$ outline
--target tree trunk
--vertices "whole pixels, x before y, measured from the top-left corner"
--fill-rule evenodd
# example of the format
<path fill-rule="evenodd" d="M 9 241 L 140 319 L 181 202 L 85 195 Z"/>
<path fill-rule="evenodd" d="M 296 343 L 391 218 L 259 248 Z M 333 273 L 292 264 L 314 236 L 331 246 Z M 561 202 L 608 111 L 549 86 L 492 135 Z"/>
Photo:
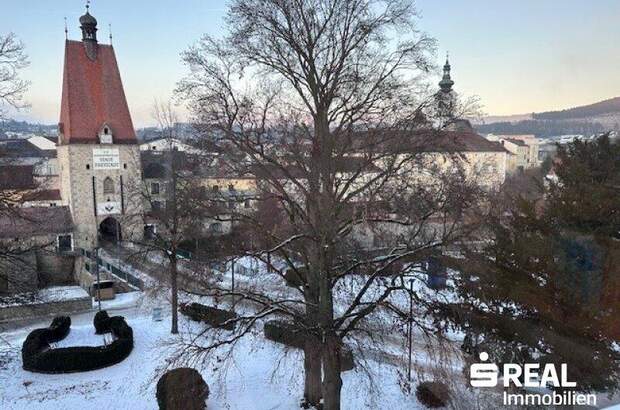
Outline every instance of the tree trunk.
<path fill-rule="evenodd" d="M 309 331 L 306 340 L 304 348 L 304 368 L 305 372 L 304 397 L 304 401 L 306 405 L 320 408 L 320 404 L 322 396 L 321 349 L 321 339 L 318 330 L 318 292 L 317 279 L 313 269 L 306 269 L 306 278 L 307 284 L 305 287 L 304 298 L 306 303 L 304 324 Z"/>
<path fill-rule="evenodd" d="M 322 389 L 324 401 L 324 410 L 340 410 L 341 389 L 342 385 L 340 356 L 341 344 L 338 336 L 330 332 L 325 339 L 323 347 L 323 355 L 322 359 L 323 369 L 323 380 Z"/>
<path fill-rule="evenodd" d="M 178 277 L 177 262 L 176 257 L 173 256 L 170 260 L 170 269 L 171 291 L 172 295 L 171 296 L 172 313 L 171 334 L 178 334 Z"/>
<path fill-rule="evenodd" d="M 304 401 L 305 405 L 319 408 L 322 396 L 321 365 L 321 358 L 320 341 L 314 337 L 308 337 L 305 344 L 304 353 L 304 366 L 305 374 L 304 397 Z"/>

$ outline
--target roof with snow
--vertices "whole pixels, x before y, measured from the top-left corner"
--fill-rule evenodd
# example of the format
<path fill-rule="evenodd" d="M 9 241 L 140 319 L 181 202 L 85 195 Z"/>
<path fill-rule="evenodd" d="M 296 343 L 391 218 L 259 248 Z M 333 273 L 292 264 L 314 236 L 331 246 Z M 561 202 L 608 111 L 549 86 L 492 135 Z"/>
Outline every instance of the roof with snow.
<path fill-rule="evenodd" d="M 97 44 L 98 49 L 94 60 L 87 55 L 85 44 L 79 41 L 66 40 L 65 53 L 62 98 L 59 131 L 61 144 L 80 143 L 99 143 L 99 134 L 104 125 L 108 125 L 113 136 L 113 143 L 128 143 L 132 144 L 137 142 L 118 67 L 113 47 L 109 45 Z"/>

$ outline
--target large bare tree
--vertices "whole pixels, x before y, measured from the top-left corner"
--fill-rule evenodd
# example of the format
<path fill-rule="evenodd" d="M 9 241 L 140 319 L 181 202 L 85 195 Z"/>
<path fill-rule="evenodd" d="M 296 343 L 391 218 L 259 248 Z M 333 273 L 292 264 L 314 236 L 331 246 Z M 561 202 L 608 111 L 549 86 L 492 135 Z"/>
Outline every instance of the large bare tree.
<path fill-rule="evenodd" d="M 208 345 L 195 344 L 194 351 L 204 353 L 223 345 L 232 345 L 264 317 L 276 316 L 290 320 L 304 333 L 305 404 L 332 410 L 340 408 L 342 346 L 346 341 L 379 339 L 385 328 L 374 326 L 389 316 L 406 319 L 406 275 L 433 252 L 465 239 L 471 228 L 466 217 L 479 192 L 468 180 L 452 142 L 435 129 L 451 121 L 433 118 L 437 100 L 428 90 L 424 79 L 432 67 L 430 59 L 435 42 L 417 29 L 413 3 L 401 0 L 236 0 L 231 2 L 227 18 L 228 35 L 220 40 L 206 36 L 182 56 L 191 72 L 179 85 L 179 93 L 189 101 L 198 128 L 211 143 L 214 139 L 232 158 L 227 164 L 230 174 L 254 178 L 259 212 L 232 212 L 236 224 L 243 226 L 257 238 L 242 252 L 264 261 L 282 280 L 278 291 L 256 285 L 231 291 L 213 284 L 210 290 L 214 296 L 231 295 L 256 307 L 252 315 L 239 315 L 237 330 Z M 421 316 L 430 302 L 415 291 L 411 295 Z M 421 317 L 416 322 L 422 330 L 435 333 L 437 325 Z M 297 279 L 292 290 L 287 292 L 284 279 L 293 272 Z M 446 153 L 440 159 L 429 151 Z"/>
<path fill-rule="evenodd" d="M 6 108 L 11 107 L 17 108 L 23 106 L 23 96 L 29 85 L 28 81 L 24 80 L 20 77 L 21 70 L 28 66 L 28 61 L 25 52 L 24 44 L 19 40 L 14 33 L 9 33 L 5 35 L 0 35 L 0 120 L 6 113 Z"/>

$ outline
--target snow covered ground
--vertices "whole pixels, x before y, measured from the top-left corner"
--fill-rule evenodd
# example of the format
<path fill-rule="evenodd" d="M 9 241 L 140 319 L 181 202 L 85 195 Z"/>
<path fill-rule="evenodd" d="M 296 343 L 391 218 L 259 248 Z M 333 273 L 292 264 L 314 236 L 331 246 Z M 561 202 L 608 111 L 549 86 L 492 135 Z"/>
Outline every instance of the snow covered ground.
<path fill-rule="evenodd" d="M 159 368 L 166 365 L 172 354 L 171 343 L 198 330 L 199 324 L 187 321 L 181 316 L 181 336 L 172 336 L 169 332 L 169 317 L 164 316 L 164 321 L 154 322 L 151 317 L 151 304 L 137 307 L 122 308 L 123 304 L 117 302 L 115 314 L 123 314 L 134 331 L 135 349 L 124 362 L 108 368 L 90 372 L 59 375 L 46 375 L 27 372 L 22 369 L 20 351 L 22 342 L 31 330 L 49 324 L 44 322 L 3 334 L 10 347 L 0 346 L 0 409 L 7 409 L 128 409 L 157 409 L 155 387 Z M 263 339 L 260 329 L 241 341 L 235 349 L 231 360 L 221 361 L 223 352 L 213 355 L 204 363 L 196 364 L 212 390 L 207 404 L 209 409 L 237 409 L 241 410 L 296 409 L 302 392 L 302 358 L 299 351 L 285 350 L 282 346 Z M 360 369 L 343 373 L 343 409 L 422 409 L 414 396 L 404 395 L 399 386 L 398 369 L 394 366 L 373 362 L 369 369 L 374 377 L 375 383 L 371 385 L 365 372 Z M 92 324 L 93 312 L 72 316 L 71 334 L 57 346 L 82 345 L 99 345 L 103 343 L 102 336 L 95 335 Z M 126 297 L 128 305 L 134 302 L 136 294 Z"/>

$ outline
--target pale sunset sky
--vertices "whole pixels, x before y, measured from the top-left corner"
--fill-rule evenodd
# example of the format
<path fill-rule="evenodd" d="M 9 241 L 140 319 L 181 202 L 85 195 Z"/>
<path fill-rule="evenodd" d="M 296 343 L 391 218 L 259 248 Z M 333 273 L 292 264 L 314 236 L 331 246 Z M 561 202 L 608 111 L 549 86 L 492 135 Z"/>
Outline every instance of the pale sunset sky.
<path fill-rule="evenodd" d="M 438 40 L 437 67 L 443 64 L 446 50 L 450 52 L 455 90 L 463 95 L 478 95 L 486 113 L 496 115 L 518 114 L 565 108 L 590 103 L 620 95 L 620 1 L 614 0 L 417 0 L 420 15 L 419 28 Z M 108 24 L 112 23 L 113 41 L 126 93 L 135 126 L 140 127 L 153 124 L 150 112 L 154 99 L 164 100 L 170 97 L 176 83 L 186 72 L 180 60 L 180 53 L 206 33 L 217 35 L 222 33 L 227 1 L 200 0 L 92 0 L 91 12 L 99 21 L 98 37 L 101 42 L 108 43 Z M 64 17 L 68 17 L 69 39 L 81 40 L 78 19 L 84 12 L 84 0 L 0 0 L 0 34 L 14 32 L 25 43 L 31 64 L 23 73 L 23 77 L 33 83 L 26 97 L 32 108 L 15 115 L 16 118 L 51 124 L 58 122 L 64 47 Z"/>

